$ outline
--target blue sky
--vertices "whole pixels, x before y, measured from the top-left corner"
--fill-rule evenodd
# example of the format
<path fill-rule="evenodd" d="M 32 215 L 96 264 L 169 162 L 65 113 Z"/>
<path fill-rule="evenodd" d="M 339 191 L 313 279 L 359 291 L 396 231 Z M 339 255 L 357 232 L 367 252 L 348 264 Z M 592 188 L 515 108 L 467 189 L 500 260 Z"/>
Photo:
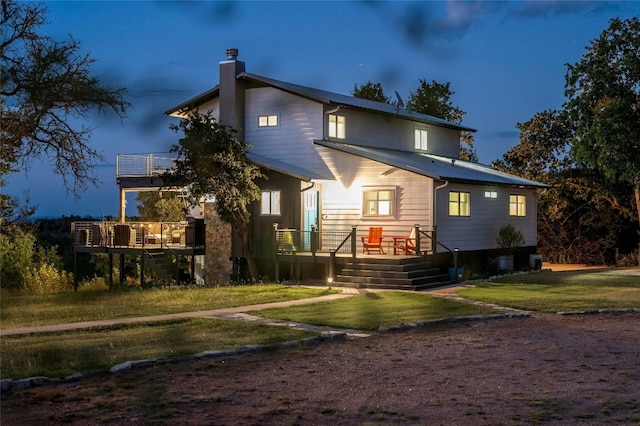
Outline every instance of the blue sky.
<path fill-rule="evenodd" d="M 10 176 L 6 192 L 22 198 L 26 189 L 40 216 L 82 215 L 117 216 L 119 200 L 115 174 L 115 156 L 119 153 L 167 152 L 179 136 L 168 128 L 174 121 L 162 112 L 218 84 L 218 63 L 225 58 L 226 48 L 235 47 L 250 73 L 349 95 L 356 83 L 380 82 L 388 96 L 397 91 L 405 100 L 421 79 L 452 83 L 453 103 L 466 112 L 463 124 L 476 129 L 475 146 L 481 163 L 488 164 L 518 143 L 517 123 L 529 120 L 537 112 L 563 106 L 566 64 L 580 61 L 587 45 L 605 29 L 613 17 L 627 18 L 640 15 L 639 2 L 551 1 L 523 2 L 325 2 L 248 2 L 55 1 L 46 3 L 50 24 L 40 30 L 59 39 L 71 35 L 82 42 L 82 50 L 97 60 L 91 70 L 107 85 L 125 87 L 131 107 L 125 120 L 94 115 L 83 124 L 95 127 L 91 143 L 105 158 L 104 164 L 97 165 L 96 172 L 102 183 L 83 192 L 78 200 L 65 191 L 61 178 L 52 175 L 52 167 L 37 162 L 29 172 Z M 135 214 L 133 195 L 128 201 L 127 214 Z"/>

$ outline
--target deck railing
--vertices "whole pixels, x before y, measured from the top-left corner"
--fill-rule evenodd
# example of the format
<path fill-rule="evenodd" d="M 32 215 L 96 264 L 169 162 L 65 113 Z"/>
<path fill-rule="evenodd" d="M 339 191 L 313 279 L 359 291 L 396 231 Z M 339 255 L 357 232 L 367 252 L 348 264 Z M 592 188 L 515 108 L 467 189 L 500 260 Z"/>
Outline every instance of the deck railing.
<path fill-rule="evenodd" d="M 191 221 L 175 222 L 128 222 L 124 223 L 105 221 L 95 221 L 91 222 L 71 222 L 71 235 L 75 246 L 120 248 L 125 247 L 137 248 L 152 247 L 195 247 L 204 246 L 204 230 L 198 230 L 196 222 Z"/>
<path fill-rule="evenodd" d="M 160 175 L 172 168 L 176 159 L 176 155 L 171 153 L 148 153 L 144 154 L 116 154 L 116 177 L 148 177 Z"/>

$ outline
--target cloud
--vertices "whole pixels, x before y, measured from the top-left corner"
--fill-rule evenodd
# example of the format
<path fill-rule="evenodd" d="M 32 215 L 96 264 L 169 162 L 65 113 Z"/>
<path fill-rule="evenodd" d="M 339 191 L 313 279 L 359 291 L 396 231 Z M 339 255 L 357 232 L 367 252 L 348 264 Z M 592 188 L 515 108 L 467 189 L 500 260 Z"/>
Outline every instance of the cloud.
<path fill-rule="evenodd" d="M 536 18 L 540 17 L 557 16 L 586 13 L 595 14 L 604 13 L 605 10 L 618 9 L 618 4 L 607 1 L 573 1 L 543 0 L 541 1 L 533 1 L 511 2 L 508 11 L 508 15 L 513 17 Z"/>

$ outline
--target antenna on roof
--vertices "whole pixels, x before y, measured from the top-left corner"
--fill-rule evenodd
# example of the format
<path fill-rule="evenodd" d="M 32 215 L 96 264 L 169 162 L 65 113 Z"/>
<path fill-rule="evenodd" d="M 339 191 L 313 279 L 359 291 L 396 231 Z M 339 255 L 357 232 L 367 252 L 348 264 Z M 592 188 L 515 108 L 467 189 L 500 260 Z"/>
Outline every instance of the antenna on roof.
<path fill-rule="evenodd" d="M 404 103 L 401 97 L 397 91 L 395 91 L 396 99 L 397 97 L 396 105 L 397 109 L 402 108 L 404 108 Z"/>

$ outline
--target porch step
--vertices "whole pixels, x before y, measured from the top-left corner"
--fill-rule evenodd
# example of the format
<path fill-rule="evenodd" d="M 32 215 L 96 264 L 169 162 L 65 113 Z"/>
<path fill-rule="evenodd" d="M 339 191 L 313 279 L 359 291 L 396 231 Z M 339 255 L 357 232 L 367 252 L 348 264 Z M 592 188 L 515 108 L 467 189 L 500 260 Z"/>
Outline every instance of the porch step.
<path fill-rule="evenodd" d="M 420 257 L 415 258 L 393 259 L 394 258 L 358 259 L 351 260 L 336 278 L 335 286 L 362 288 L 368 288 L 389 289 L 418 291 L 452 284 L 456 282 L 448 279 L 448 274 L 442 273 L 440 269 L 431 267 L 430 261 Z"/>

